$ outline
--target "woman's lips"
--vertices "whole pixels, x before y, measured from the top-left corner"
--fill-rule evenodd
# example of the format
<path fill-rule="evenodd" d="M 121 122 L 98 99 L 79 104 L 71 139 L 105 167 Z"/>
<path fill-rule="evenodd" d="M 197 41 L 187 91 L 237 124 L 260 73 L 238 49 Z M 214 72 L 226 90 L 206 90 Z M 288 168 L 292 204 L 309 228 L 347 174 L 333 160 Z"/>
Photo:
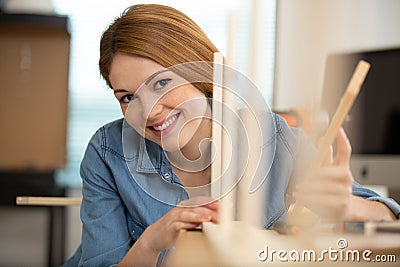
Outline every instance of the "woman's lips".
<path fill-rule="evenodd" d="M 168 134 L 173 128 L 180 114 L 181 113 L 178 113 L 174 115 L 165 120 L 162 124 L 155 125 L 146 127 L 149 128 L 155 135 L 159 137 L 163 135 Z"/>

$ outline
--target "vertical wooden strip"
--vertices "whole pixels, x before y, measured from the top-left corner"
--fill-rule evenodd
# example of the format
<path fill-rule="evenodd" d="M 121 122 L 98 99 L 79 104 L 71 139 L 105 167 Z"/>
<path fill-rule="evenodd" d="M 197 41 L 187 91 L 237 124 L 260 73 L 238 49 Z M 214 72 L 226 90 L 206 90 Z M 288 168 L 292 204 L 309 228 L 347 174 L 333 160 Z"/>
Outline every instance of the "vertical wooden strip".
<path fill-rule="evenodd" d="M 211 166 L 211 198 L 219 199 L 221 195 L 221 179 L 222 169 L 221 154 L 222 134 L 221 130 L 222 116 L 222 95 L 223 73 L 223 57 L 221 53 L 217 52 L 214 53 L 213 76 L 213 95 L 212 118 L 213 119 L 212 126 L 212 139 L 213 143 L 212 150 L 212 154 L 213 160 Z"/>
<path fill-rule="evenodd" d="M 237 118 L 237 106 L 235 93 L 236 87 L 235 81 L 229 81 L 229 79 L 235 79 L 235 75 L 224 75 L 228 72 L 234 74 L 234 70 L 229 72 L 229 70 L 224 72 L 223 79 L 224 83 L 223 90 L 223 126 L 226 128 L 222 135 L 222 166 L 223 176 L 221 188 L 224 195 L 221 201 L 220 210 L 220 222 L 222 234 L 227 234 L 231 231 L 232 222 L 235 218 L 236 192 L 234 185 L 237 178 L 237 163 L 238 153 L 234 153 L 240 145 L 237 138 L 237 128 L 236 124 Z M 236 12 L 229 13 L 228 30 L 227 58 L 225 66 L 234 69 L 235 65 L 236 35 L 237 21 Z"/>
<path fill-rule="evenodd" d="M 228 39 L 227 50 L 226 65 L 231 67 L 234 68 L 236 67 L 236 48 L 237 28 L 237 16 L 236 12 L 233 11 L 229 13 L 228 24 Z"/>
<path fill-rule="evenodd" d="M 251 26 L 249 45 L 249 77 L 254 81 L 256 81 L 257 75 L 257 57 L 259 45 L 259 39 L 258 37 L 260 33 L 259 18 L 259 9 L 260 3 L 259 5 L 259 0 L 252 0 L 251 3 L 251 13 L 250 15 L 251 19 L 251 23 L 250 28 Z"/>

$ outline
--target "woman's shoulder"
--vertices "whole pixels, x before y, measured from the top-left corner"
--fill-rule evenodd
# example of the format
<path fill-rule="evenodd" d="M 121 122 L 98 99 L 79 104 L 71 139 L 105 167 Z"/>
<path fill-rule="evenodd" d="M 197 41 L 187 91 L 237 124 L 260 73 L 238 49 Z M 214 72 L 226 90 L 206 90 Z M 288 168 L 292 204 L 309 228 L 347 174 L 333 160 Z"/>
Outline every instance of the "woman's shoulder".
<path fill-rule="evenodd" d="M 278 140 L 283 143 L 287 150 L 292 154 L 294 154 L 305 149 L 306 148 L 311 150 L 313 155 L 315 147 L 313 145 L 312 141 L 308 135 L 300 128 L 294 127 L 289 126 L 286 120 L 278 114 L 274 114 L 275 122 L 276 135 Z"/>
<path fill-rule="evenodd" d="M 140 136 L 132 127 L 125 122 L 123 118 L 121 118 L 107 123 L 100 127 L 93 135 L 89 143 L 89 146 L 95 147 L 96 150 L 100 152 L 101 151 L 102 156 L 106 156 L 107 153 L 110 153 L 114 155 L 122 158 L 126 158 L 124 153 L 123 142 L 124 139 L 128 139 L 126 135 L 129 135 L 130 145 L 134 145 L 135 142 L 139 147 Z"/>
<path fill-rule="evenodd" d="M 99 143 L 103 145 L 111 140 L 119 141 L 120 143 L 123 124 L 125 119 L 121 118 L 107 123 L 98 128 L 91 138 L 90 143 Z"/>

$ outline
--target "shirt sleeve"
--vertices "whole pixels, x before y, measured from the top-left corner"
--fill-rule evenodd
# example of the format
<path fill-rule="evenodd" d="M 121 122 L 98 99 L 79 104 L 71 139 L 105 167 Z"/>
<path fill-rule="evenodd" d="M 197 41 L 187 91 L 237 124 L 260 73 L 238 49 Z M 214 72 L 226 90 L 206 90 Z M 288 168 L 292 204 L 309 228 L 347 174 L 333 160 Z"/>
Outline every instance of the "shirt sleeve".
<path fill-rule="evenodd" d="M 81 164 L 81 175 L 83 183 L 82 189 L 83 199 L 81 207 L 82 232 L 81 255 L 79 266 L 111 266 L 121 261 L 130 248 L 133 243 L 129 231 L 126 214 L 126 209 L 120 197 L 112 174 L 106 162 L 105 158 L 106 154 L 101 143 L 104 141 L 104 130 L 100 129 L 93 137 L 88 146 L 83 160 Z"/>
<path fill-rule="evenodd" d="M 386 205 L 395 215 L 399 220 L 400 214 L 400 206 L 396 201 L 391 198 L 385 198 L 380 196 L 380 195 L 373 191 L 362 186 L 358 183 L 354 182 L 352 187 L 352 191 L 353 195 L 355 195 L 371 201 L 378 201 Z"/>

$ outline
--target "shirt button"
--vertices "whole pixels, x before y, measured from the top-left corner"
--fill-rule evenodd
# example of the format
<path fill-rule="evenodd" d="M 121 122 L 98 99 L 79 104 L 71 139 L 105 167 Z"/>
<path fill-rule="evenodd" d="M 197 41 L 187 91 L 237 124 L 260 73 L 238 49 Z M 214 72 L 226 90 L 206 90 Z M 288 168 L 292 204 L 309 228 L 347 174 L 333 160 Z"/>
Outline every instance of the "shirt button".
<path fill-rule="evenodd" d="M 165 173 L 164 176 L 165 179 L 169 179 L 170 178 L 170 174 L 169 173 Z"/>

